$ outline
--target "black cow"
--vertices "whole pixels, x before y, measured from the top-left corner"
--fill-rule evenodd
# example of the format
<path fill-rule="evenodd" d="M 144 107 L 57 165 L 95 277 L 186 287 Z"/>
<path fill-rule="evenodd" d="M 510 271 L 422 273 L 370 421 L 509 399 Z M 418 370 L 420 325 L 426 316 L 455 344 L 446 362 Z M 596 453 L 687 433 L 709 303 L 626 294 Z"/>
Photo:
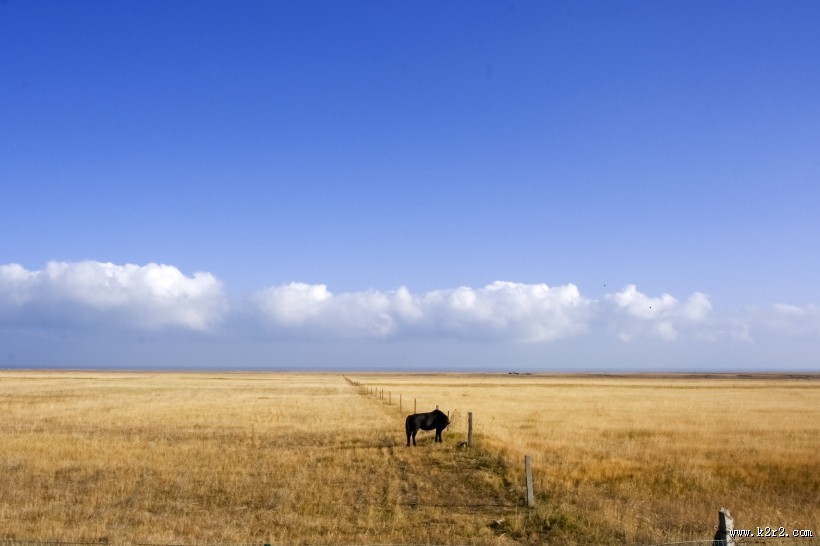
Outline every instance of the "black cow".
<path fill-rule="evenodd" d="M 437 409 L 432 412 L 408 415 L 406 422 L 407 446 L 410 446 L 411 437 L 414 447 L 416 444 L 416 434 L 419 429 L 424 430 L 431 430 L 436 429 L 435 442 L 442 442 L 441 433 L 450 423 L 448 416 Z"/>

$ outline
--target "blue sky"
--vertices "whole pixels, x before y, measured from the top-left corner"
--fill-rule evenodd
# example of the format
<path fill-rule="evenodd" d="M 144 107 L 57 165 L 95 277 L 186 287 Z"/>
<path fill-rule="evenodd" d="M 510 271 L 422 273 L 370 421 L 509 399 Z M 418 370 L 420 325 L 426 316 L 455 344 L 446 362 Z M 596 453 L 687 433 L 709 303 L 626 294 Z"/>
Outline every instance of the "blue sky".
<path fill-rule="evenodd" d="M 0 4 L 0 171 L 0 366 L 343 367 L 581 369 L 820 369 L 820 254 L 815 250 L 820 238 L 820 5 L 811 1 L 752 2 L 52 2 L 5 0 Z"/>

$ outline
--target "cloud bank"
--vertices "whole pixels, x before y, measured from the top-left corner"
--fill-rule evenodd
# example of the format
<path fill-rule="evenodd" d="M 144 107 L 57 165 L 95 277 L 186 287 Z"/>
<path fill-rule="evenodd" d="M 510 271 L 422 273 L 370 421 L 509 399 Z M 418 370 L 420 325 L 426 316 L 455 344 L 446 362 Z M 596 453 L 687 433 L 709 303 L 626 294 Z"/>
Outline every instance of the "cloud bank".
<path fill-rule="evenodd" d="M 226 309 L 221 283 L 210 273 L 196 273 L 191 277 L 185 276 L 174 266 L 153 264 L 141 266 L 84 261 L 80 262 L 49 262 L 42 271 L 30 271 L 17 264 L 0 265 L 0 318 L 6 324 L 87 326 L 91 324 L 130 327 L 152 330 L 173 327 L 206 332 L 220 322 Z"/>
<path fill-rule="evenodd" d="M 453 289 L 431 291 L 420 295 L 413 294 L 405 287 L 386 292 L 376 291 L 353 292 L 333 295 L 324 284 L 314 285 L 296 283 L 268 288 L 255 295 L 253 301 L 272 328 L 300 329 L 349 337 L 371 337 L 382 338 L 406 335 L 452 336 L 460 338 L 503 339 L 526 342 L 548 341 L 577 334 L 586 330 L 592 301 L 581 296 L 577 287 L 573 284 L 551 288 L 545 284 L 534 285 L 497 281 L 482 288 L 461 287 Z"/>
<path fill-rule="evenodd" d="M 21 329 L 48 331 L 188 332 L 242 341 L 252 334 L 258 338 L 325 340 L 458 340 L 525 345 L 546 345 L 564 340 L 587 340 L 632 344 L 647 339 L 669 344 L 683 341 L 752 343 L 761 338 L 820 340 L 820 308 L 814 305 L 797 306 L 782 304 L 716 314 L 708 295 L 696 292 L 681 300 L 669 294 L 646 295 L 633 284 L 597 299 L 584 296 L 575 284 L 555 286 L 496 281 L 479 288 L 465 286 L 414 293 L 407 288 L 334 293 L 324 284 L 291 283 L 264 288 L 246 297 L 227 297 L 221 282 L 211 273 L 197 272 L 187 276 L 174 266 L 158 264 L 136 265 L 84 261 L 80 262 L 50 262 L 41 270 L 31 271 L 18 264 L 0 265 L 0 333 Z"/>
<path fill-rule="evenodd" d="M 657 297 L 650 297 L 638 291 L 636 285 L 629 285 L 619 292 L 606 295 L 604 300 L 612 306 L 613 329 L 617 332 L 618 337 L 624 341 L 629 341 L 637 335 L 648 332 L 670 341 L 677 339 L 681 329 L 701 325 L 707 320 L 712 309 L 708 296 L 697 291 L 682 305 L 677 299 L 667 293 Z"/>

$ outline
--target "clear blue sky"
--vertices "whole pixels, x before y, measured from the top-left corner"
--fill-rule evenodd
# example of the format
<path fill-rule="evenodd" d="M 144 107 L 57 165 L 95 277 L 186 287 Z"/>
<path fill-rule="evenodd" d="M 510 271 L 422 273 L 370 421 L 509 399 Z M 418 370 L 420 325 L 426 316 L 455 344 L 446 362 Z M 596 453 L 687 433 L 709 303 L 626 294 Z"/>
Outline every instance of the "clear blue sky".
<path fill-rule="evenodd" d="M 820 4 L 814 1 L 446 2 L 103 2 L 1 1 L 0 8 L 0 365 L 116 365 L 311 366 L 707 369 L 820 369 Z"/>

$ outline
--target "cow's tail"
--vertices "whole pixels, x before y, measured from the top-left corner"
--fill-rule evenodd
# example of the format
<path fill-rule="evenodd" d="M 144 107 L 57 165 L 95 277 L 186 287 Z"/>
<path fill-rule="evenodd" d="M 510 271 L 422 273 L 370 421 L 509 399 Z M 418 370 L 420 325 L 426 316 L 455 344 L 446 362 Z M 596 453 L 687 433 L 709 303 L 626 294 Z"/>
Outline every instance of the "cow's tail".
<path fill-rule="evenodd" d="M 410 443 L 410 439 L 412 434 L 412 427 L 411 420 L 412 422 L 411 416 L 406 417 L 405 426 L 407 438 L 407 444 L 409 447 Z"/>

